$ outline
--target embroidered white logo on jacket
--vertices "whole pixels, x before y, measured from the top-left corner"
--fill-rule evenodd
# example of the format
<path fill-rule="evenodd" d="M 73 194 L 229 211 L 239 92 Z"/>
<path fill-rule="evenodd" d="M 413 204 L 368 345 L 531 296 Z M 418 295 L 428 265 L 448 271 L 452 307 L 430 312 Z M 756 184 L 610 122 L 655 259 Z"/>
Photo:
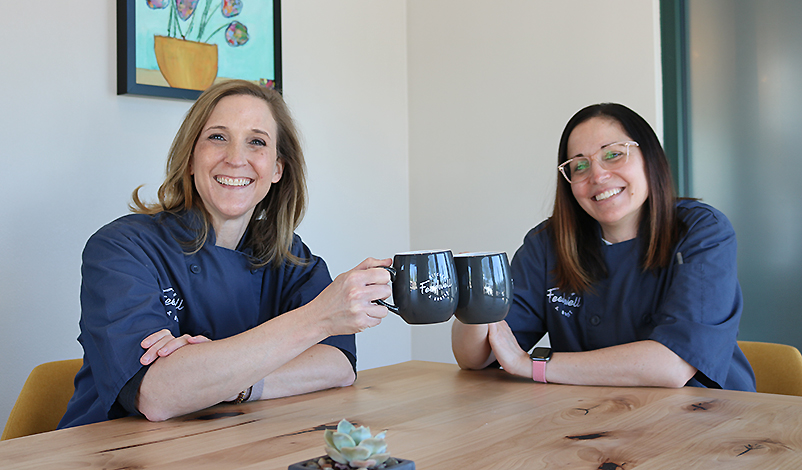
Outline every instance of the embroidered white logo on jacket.
<path fill-rule="evenodd" d="M 183 305 L 183 299 L 180 298 L 174 290 L 173 288 L 163 289 L 163 301 L 166 308 L 166 316 L 171 317 L 174 321 L 178 322 L 177 311 L 182 310 L 184 306 Z"/>
<path fill-rule="evenodd" d="M 573 313 L 572 308 L 577 308 L 581 306 L 582 298 L 573 292 L 567 295 L 560 293 L 557 287 L 547 289 L 546 297 L 548 298 L 548 302 L 559 305 L 554 305 L 554 310 L 566 317 L 570 317 Z M 563 310 L 564 307 L 568 310 Z"/>

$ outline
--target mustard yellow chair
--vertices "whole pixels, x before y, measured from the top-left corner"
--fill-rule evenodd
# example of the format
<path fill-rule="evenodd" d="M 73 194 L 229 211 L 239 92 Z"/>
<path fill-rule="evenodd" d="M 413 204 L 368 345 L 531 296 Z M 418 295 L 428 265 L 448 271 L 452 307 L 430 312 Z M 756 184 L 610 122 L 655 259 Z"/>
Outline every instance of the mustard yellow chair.
<path fill-rule="evenodd" d="M 55 430 L 67 407 L 69 401 L 74 392 L 74 378 L 82 364 L 82 359 L 72 359 L 45 363 L 35 367 L 28 377 L 12 409 L 0 440 L 5 440 L 50 431 Z"/>
<path fill-rule="evenodd" d="M 783 344 L 745 341 L 738 341 L 738 345 L 745 355 L 753 369 L 755 374 L 757 392 L 790 395 L 802 396 L 802 355 L 798 349 L 792 346 Z"/>

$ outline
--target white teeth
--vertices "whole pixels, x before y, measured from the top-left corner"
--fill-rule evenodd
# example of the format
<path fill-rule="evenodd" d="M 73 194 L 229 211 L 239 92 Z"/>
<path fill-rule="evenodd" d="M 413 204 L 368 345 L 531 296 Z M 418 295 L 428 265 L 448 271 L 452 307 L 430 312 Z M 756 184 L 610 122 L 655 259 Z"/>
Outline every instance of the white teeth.
<path fill-rule="evenodd" d="M 216 176 L 215 179 L 218 183 L 229 186 L 245 186 L 251 183 L 253 179 L 247 178 L 233 178 L 221 176 Z"/>
<path fill-rule="evenodd" d="M 615 189 L 611 189 L 600 194 L 594 197 L 595 201 L 600 201 L 611 197 L 621 192 L 622 190 L 621 188 L 617 188 Z"/>

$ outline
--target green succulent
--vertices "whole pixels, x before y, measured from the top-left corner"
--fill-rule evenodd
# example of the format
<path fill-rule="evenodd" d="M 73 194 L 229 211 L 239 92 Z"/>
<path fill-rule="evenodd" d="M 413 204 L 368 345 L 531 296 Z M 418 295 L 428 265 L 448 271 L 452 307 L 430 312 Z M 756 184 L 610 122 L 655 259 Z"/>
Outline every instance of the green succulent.
<path fill-rule="evenodd" d="M 387 450 L 387 445 L 385 441 L 386 431 L 381 432 L 372 437 L 370 429 L 363 426 L 357 428 L 348 421 L 344 419 L 338 423 L 337 431 L 325 430 L 324 437 L 326 444 L 325 449 L 329 457 L 336 462 L 355 468 L 374 468 L 385 462 L 390 456 Z"/>

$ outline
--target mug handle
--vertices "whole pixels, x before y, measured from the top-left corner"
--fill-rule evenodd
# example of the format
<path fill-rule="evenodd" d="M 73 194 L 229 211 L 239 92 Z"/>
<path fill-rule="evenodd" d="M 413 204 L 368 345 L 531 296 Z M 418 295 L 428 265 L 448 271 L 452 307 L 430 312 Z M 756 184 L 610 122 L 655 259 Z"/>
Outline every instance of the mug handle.
<path fill-rule="evenodd" d="M 373 300 L 373 303 L 386 307 L 387 309 L 396 314 L 400 313 L 398 307 L 385 301 L 381 299 Z M 396 272 L 395 268 L 386 266 L 378 266 L 386 270 L 390 273 L 391 278 L 391 282 L 395 282 L 396 276 Z"/>

